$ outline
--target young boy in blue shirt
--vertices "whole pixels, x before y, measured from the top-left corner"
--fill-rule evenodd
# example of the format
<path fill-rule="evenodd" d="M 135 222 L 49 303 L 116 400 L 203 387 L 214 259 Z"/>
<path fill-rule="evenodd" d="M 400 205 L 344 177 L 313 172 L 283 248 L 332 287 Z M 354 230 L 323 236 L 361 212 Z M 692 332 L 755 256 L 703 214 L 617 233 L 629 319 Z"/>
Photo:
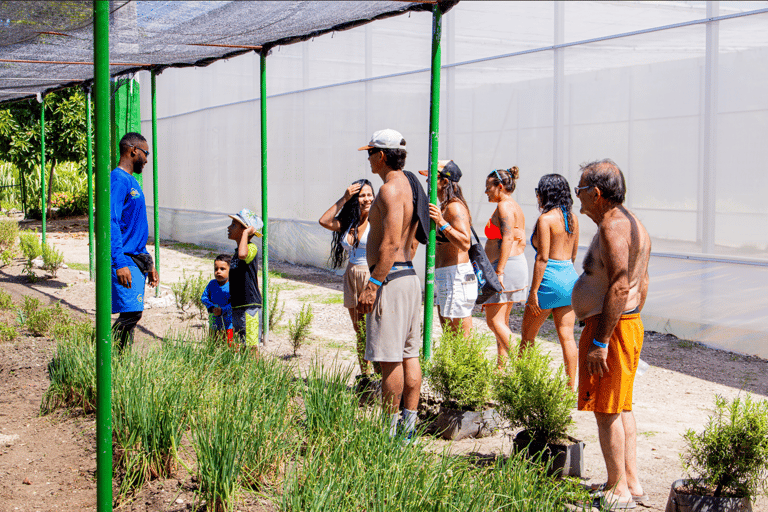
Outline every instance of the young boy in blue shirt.
<path fill-rule="evenodd" d="M 228 215 L 233 220 L 228 228 L 228 238 L 236 242 L 237 247 L 231 260 L 230 269 L 230 299 L 232 308 L 234 332 L 240 342 L 249 347 L 253 352 L 258 352 L 259 332 L 259 321 L 262 304 L 262 299 L 258 285 L 258 271 L 257 246 L 249 241 L 255 235 L 261 237 L 259 230 L 263 225 L 263 221 L 248 209 L 244 209 L 234 215 Z"/>
<path fill-rule="evenodd" d="M 214 261 L 214 275 L 215 279 L 211 280 L 206 287 L 201 297 L 201 301 L 206 307 L 209 313 L 209 327 L 213 334 L 223 335 L 226 334 L 227 341 L 231 344 L 233 337 L 232 310 L 230 302 L 230 289 L 229 284 L 230 262 L 230 256 L 225 254 L 219 254 Z"/>

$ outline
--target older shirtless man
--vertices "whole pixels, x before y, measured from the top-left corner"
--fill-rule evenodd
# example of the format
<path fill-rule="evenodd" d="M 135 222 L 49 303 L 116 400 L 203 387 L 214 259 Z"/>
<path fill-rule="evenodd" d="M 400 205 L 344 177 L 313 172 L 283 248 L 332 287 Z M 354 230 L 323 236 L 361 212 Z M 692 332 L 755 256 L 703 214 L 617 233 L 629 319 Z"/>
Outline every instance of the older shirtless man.
<path fill-rule="evenodd" d="M 404 433 L 409 436 L 414 431 L 422 376 L 419 362 L 421 289 L 419 280 L 410 259 L 419 222 L 414 205 L 414 191 L 424 196 L 423 189 L 412 189 L 413 174 L 405 175 L 406 142 L 396 130 L 386 129 L 374 133 L 368 145 L 359 149 L 367 151 L 372 172 L 382 178 L 383 183 L 368 216 L 370 228 L 366 248 L 371 277 L 358 298 L 358 310 L 366 315 L 367 338 L 365 360 L 380 362 L 382 369 L 382 399 L 384 411 L 391 416 L 385 426 L 393 436 L 398 430 L 400 400 L 404 398 L 402 425 Z"/>
<path fill-rule="evenodd" d="M 572 294 L 572 302 L 576 315 L 586 323 L 579 342 L 579 376 L 578 409 L 595 412 L 601 447 L 608 474 L 602 505 L 613 508 L 635 508 L 635 503 L 647 500 L 637 474 L 636 457 L 636 427 L 632 407 L 633 384 L 645 332 L 639 315 L 646 298 L 648 286 L 648 263 L 652 244 L 647 232 L 636 216 L 623 206 L 626 190 L 624 176 L 616 164 L 607 159 L 583 165 L 581 178 L 576 193 L 581 202 L 581 211 L 596 223 L 599 228 L 583 261 L 584 272 L 575 284 Z"/>

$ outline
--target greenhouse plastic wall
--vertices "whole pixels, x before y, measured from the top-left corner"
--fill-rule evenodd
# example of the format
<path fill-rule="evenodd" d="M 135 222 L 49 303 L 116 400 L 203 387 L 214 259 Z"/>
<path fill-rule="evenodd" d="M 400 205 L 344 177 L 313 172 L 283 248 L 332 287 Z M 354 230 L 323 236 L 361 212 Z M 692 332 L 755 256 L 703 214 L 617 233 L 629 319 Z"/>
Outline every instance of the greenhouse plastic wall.
<path fill-rule="evenodd" d="M 462 2 L 444 16 L 443 64 L 439 158 L 453 158 L 464 172 L 461 184 L 468 200 L 475 228 L 480 231 L 494 209 L 483 193 L 485 176 L 495 168 L 517 165 L 521 173 L 514 196 L 524 209 L 529 234 L 538 214 L 533 191 L 541 175 L 558 171 L 574 186 L 578 181 L 580 164 L 605 157 L 614 159 L 628 178 L 627 204 L 646 225 L 653 239 L 650 292 L 643 315 L 646 329 L 667 332 L 729 350 L 768 357 L 768 300 L 763 292 L 768 286 L 768 175 L 761 166 L 768 158 L 768 146 L 763 143 L 768 120 L 768 2 Z M 415 171 L 428 166 L 430 14 L 413 13 L 273 50 L 268 58 L 270 256 L 275 259 L 326 267 L 332 237 L 316 221 L 352 181 L 365 176 L 379 189 L 380 179 L 371 174 L 365 153 L 357 151 L 375 130 L 389 126 L 402 132 L 408 143 L 407 169 Z M 168 69 L 158 79 L 160 237 L 227 248 L 226 215 L 245 207 L 260 211 L 260 179 L 258 105 L 258 54 L 250 54 L 196 69 Z M 581 246 L 586 247 L 596 230 L 591 220 L 581 214 Z M 535 254 L 528 246 L 525 251 L 531 265 Z M 423 268 L 423 248 L 416 258 Z M 149 112 L 147 95 L 141 112 Z"/>

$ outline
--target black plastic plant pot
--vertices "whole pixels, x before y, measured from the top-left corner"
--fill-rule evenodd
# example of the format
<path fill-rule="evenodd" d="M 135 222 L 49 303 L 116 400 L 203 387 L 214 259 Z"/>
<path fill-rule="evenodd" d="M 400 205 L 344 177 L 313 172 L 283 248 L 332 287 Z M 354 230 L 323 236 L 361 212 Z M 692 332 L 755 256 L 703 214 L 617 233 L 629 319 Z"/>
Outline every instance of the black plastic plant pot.
<path fill-rule="evenodd" d="M 500 418 L 494 409 L 489 409 L 481 411 L 465 411 L 441 407 L 432 429 L 439 434 L 443 439 L 450 440 L 459 440 L 467 438 L 478 438 L 487 436 L 497 429 L 500 422 Z"/>
<path fill-rule="evenodd" d="M 543 463 L 550 462 L 548 473 L 553 476 L 571 476 L 580 478 L 584 471 L 584 442 L 580 440 L 567 436 L 569 444 L 545 444 L 532 439 L 527 430 L 522 430 L 516 436 L 513 442 L 513 447 L 516 453 L 522 451 L 532 458 L 540 456 Z"/>
<path fill-rule="evenodd" d="M 750 497 L 741 498 L 705 496 L 684 493 L 679 491 L 686 488 L 691 481 L 686 479 L 678 479 L 672 483 L 670 492 L 665 512 L 742 512 L 753 511 Z"/>

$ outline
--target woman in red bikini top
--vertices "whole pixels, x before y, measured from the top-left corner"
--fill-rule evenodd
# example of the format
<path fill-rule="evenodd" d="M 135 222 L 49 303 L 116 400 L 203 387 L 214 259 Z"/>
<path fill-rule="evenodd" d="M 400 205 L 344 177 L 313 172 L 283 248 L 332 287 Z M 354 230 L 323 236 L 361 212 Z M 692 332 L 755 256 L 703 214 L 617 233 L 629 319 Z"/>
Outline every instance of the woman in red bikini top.
<path fill-rule="evenodd" d="M 497 340 L 498 358 L 497 365 L 501 367 L 508 356 L 511 333 L 508 324 L 513 303 L 526 300 L 526 291 L 529 284 L 527 263 L 523 254 L 525 246 L 525 219 L 521 207 L 512 197 L 515 187 L 515 181 L 519 175 L 519 168 L 513 167 L 509 169 L 496 169 L 487 176 L 485 192 L 490 202 L 498 204 L 485 229 L 485 234 L 488 239 L 485 248 L 489 261 L 494 265 L 500 281 L 504 287 L 503 291 L 490 297 L 484 304 L 488 326 L 494 333 Z"/>

